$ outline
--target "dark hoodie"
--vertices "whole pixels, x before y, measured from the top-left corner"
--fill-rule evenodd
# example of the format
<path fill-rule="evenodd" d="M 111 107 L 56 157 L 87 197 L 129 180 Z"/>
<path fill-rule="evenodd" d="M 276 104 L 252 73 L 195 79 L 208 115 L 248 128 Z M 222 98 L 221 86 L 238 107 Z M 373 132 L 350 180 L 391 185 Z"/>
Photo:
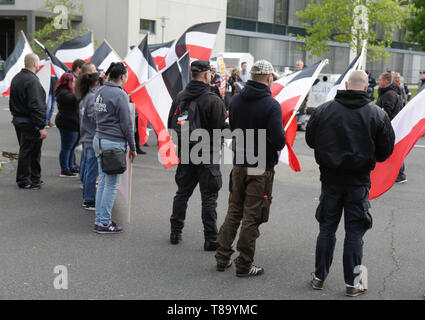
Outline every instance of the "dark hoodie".
<path fill-rule="evenodd" d="M 366 92 L 350 90 L 346 91 L 338 91 L 336 99 L 319 106 L 308 122 L 306 133 L 306 140 L 308 145 L 315 150 L 315 158 L 320 167 L 321 175 L 321 182 L 342 185 L 370 186 L 370 172 L 375 168 L 376 162 L 382 162 L 389 158 L 393 151 L 395 135 L 388 115 L 381 109 L 371 102 Z"/>
<path fill-rule="evenodd" d="M 243 164 L 238 163 L 237 165 L 248 167 L 258 167 L 249 163 L 246 158 L 248 152 L 258 157 L 258 143 L 257 139 L 258 130 L 262 129 L 266 130 L 266 170 L 273 170 L 279 159 L 279 152 L 286 146 L 286 139 L 283 125 L 281 108 L 278 102 L 272 97 L 270 88 L 263 84 L 249 80 L 240 93 L 234 96 L 230 104 L 229 112 L 230 126 L 232 131 L 240 129 L 244 132 L 245 142 L 247 137 L 247 129 L 254 129 L 255 135 L 254 150 L 246 150 Z M 248 149 L 246 143 L 244 149 Z"/>
<path fill-rule="evenodd" d="M 377 101 L 377 105 L 383 109 L 387 113 L 392 121 L 398 113 L 399 113 L 403 106 L 402 98 L 400 97 L 401 93 L 401 89 L 397 84 L 393 83 L 385 88 L 379 88 L 378 92 L 379 96 Z"/>
<path fill-rule="evenodd" d="M 176 108 L 183 104 L 185 105 L 196 99 L 201 122 L 201 127 L 209 131 L 211 139 L 211 151 L 213 151 L 213 143 L 220 143 L 220 141 L 213 141 L 212 134 L 214 129 L 218 129 L 223 130 L 226 126 L 227 112 L 224 103 L 220 97 L 213 93 L 211 91 L 210 85 L 199 81 L 192 80 L 183 91 L 180 92 L 174 100 L 170 109 L 168 121 L 168 128 L 172 128 L 171 120 Z M 179 152 L 179 158 L 180 156 L 180 150 Z"/>

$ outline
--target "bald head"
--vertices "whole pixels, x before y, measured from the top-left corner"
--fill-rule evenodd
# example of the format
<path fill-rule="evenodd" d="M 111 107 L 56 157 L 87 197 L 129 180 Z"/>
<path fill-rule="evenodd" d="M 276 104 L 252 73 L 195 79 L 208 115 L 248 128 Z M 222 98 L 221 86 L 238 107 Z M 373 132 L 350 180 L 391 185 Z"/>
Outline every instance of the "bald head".
<path fill-rule="evenodd" d="M 367 91 L 367 90 L 369 83 L 368 76 L 365 72 L 360 70 L 357 70 L 352 72 L 350 76 L 346 85 L 347 90 L 363 91 Z"/>
<path fill-rule="evenodd" d="M 33 54 L 35 53 L 31 53 L 26 55 L 24 61 L 25 65 L 25 69 L 32 71 L 33 73 L 37 73 L 39 69 L 39 64 L 40 60 L 38 56 L 39 55 Z"/>

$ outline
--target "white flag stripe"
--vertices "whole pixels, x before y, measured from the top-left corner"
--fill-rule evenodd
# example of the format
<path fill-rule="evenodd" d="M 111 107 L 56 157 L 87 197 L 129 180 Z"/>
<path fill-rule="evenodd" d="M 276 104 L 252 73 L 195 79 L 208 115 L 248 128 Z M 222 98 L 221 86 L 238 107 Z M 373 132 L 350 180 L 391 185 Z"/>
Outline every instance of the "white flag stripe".
<path fill-rule="evenodd" d="M 198 32 L 195 31 L 186 33 L 186 45 L 191 45 L 203 47 L 212 49 L 214 47 L 216 39 L 216 34 L 211 34 L 202 32 Z"/>
<path fill-rule="evenodd" d="M 26 40 L 24 48 L 16 63 L 8 70 L 4 79 L 4 80 L 0 81 L 0 95 L 4 92 L 8 90 L 12 81 L 13 78 L 25 67 L 25 56 L 33 52 L 27 41 Z"/>
<path fill-rule="evenodd" d="M 111 64 L 115 62 L 116 63 L 121 61 L 120 57 L 113 51 L 111 51 L 105 59 L 98 67 L 98 69 L 105 71 L 108 69 Z"/>
<path fill-rule="evenodd" d="M 141 85 L 143 82 L 147 81 L 149 73 L 149 65 L 145 58 L 143 54 L 138 48 L 134 48 L 125 60 L 126 62 L 137 77 Z"/>
<path fill-rule="evenodd" d="M 160 75 L 153 80 L 146 84 L 146 89 L 162 121 L 166 129 L 167 127 L 169 111 L 173 101 L 169 94 L 167 87 L 166 87 L 162 76 Z"/>
<path fill-rule="evenodd" d="M 170 48 L 169 48 L 164 47 L 160 48 L 151 53 L 153 57 L 165 57 L 168 53 L 170 50 Z"/>
<path fill-rule="evenodd" d="M 285 146 L 281 153 L 279 160 L 281 162 L 285 164 L 289 165 L 289 155 L 287 146 Z"/>
<path fill-rule="evenodd" d="M 413 128 L 417 123 L 425 118 L 425 89 L 412 99 L 399 113 L 392 121 L 392 125 L 396 136 L 395 145 L 402 140 L 410 133 Z"/>
<path fill-rule="evenodd" d="M 43 63 L 44 67 L 37 73 L 37 76 L 40 80 L 40 82 L 42 86 L 45 91 L 46 95 L 46 104 L 48 101 L 50 89 L 51 79 L 51 65 L 50 61 L 45 61 L 47 62 Z"/>
<path fill-rule="evenodd" d="M 279 103 L 281 103 L 287 100 L 300 96 L 303 91 L 306 87 L 310 78 L 309 76 L 308 78 L 304 78 L 297 80 L 294 82 L 292 82 L 283 89 L 275 98 Z"/>
<path fill-rule="evenodd" d="M 90 43 L 89 45 L 83 48 L 73 49 L 69 49 L 61 50 L 57 51 L 55 55 L 58 59 L 64 63 L 71 63 L 75 61 L 73 60 L 80 59 L 86 60 L 92 57 L 94 53 L 94 47 L 93 43 Z"/>

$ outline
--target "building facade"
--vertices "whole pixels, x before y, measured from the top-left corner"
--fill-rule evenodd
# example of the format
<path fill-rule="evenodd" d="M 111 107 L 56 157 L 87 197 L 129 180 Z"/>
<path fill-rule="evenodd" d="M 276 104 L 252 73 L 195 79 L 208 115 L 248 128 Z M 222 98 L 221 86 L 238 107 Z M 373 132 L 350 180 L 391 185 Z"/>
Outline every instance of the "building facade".
<path fill-rule="evenodd" d="M 323 58 L 329 58 L 330 64 L 324 69 L 326 73 L 342 73 L 349 63 L 350 52 L 348 44 L 336 43 L 329 43 L 329 53 L 322 57 L 309 58 L 309 54 L 302 49 L 304 44 L 296 39 L 296 35 L 305 35 L 305 30 L 301 26 L 302 22 L 296 16 L 296 12 L 305 8 L 311 0 L 216 0 L 212 1 L 190 0 L 80 0 L 84 8 L 83 12 L 76 12 L 73 24 L 76 28 L 87 28 L 93 31 L 96 39 L 100 44 L 105 38 L 114 47 L 121 57 L 125 57 L 130 46 L 138 44 L 145 35 L 149 34 L 149 44 L 167 42 L 176 39 L 192 24 L 210 21 L 218 21 L 222 22 L 214 54 L 220 52 L 249 52 L 257 59 L 269 59 L 281 72 L 286 68 L 293 69 L 297 60 L 302 59 L 309 65 Z M 4 60 L 10 53 L 21 29 L 30 37 L 33 31 L 42 26 L 44 21 L 42 8 L 46 0 L 0 0 L 0 55 Z M 425 70 L 425 53 L 418 51 L 415 46 L 399 42 L 400 35 L 396 34 L 394 48 L 388 49 L 393 55 L 388 61 L 368 63 L 367 67 L 375 77 L 385 70 L 393 69 L 402 73 L 409 84 L 417 84 L 420 70 Z"/>
<path fill-rule="evenodd" d="M 302 59 L 309 65 L 327 57 L 331 63 L 324 69 L 324 73 L 340 74 L 349 66 L 350 55 L 349 44 L 329 42 L 329 53 L 322 57 L 309 58 L 309 53 L 304 50 L 296 50 L 298 46 L 303 49 L 303 42 L 296 40 L 296 35 L 305 35 L 306 31 L 301 26 L 302 21 L 296 17 L 296 12 L 305 9 L 311 0 L 228 0 L 226 39 L 226 52 L 250 52 L 256 59 L 263 58 L 269 60 L 281 71 L 288 67 L 294 69 L 297 60 Z M 395 35 L 395 41 L 392 48 L 387 50 L 393 55 L 386 61 L 367 63 L 367 68 L 376 78 L 381 73 L 389 69 L 398 71 L 404 76 L 407 83 L 412 84 L 417 84 L 419 79 L 419 72 L 425 70 L 425 53 L 418 51 L 415 45 L 400 42 L 402 34 L 398 31 Z"/>
<path fill-rule="evenodd" d="M 124 58 L 132 45 L 136 45 L 148 34 L 150 44 L 165 42 L 177 39 L 187 28 L 197 23 L 215 21 L 222 21 L 216 44 L 216 52 L 222 52 L 225 48 L 225 40 L 227 0 L 203 1 L 193 0 L 76 0 L 80 1 L 84 8 L 83 12 L 75 12 L 75 18 L 72 24 L 78 29 L 87 28 L 93 31 L 95 38 L 99 44 L 105 39 L 110 43 L 120 56 Z M 12 50 L 21 30 L 25 32 L 28 38 L 31 38 L 31 34 L 43 24 L 43 8 L 46 0 L 0 0 L 0 55 L 4 60 Z"/>

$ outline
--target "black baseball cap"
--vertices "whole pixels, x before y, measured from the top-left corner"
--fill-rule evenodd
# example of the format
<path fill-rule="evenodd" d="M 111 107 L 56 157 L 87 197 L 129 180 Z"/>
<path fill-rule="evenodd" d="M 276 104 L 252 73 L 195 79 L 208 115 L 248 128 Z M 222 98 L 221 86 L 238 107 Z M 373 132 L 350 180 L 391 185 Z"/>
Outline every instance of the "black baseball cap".
<path fill-rule="evenodd" d="M 195 72 L 200 73 L 200 72 L 211 71 L 211 66 L 209 61 L 202 60 L 198 60 L 191 63 L 191 72 Z"/>

